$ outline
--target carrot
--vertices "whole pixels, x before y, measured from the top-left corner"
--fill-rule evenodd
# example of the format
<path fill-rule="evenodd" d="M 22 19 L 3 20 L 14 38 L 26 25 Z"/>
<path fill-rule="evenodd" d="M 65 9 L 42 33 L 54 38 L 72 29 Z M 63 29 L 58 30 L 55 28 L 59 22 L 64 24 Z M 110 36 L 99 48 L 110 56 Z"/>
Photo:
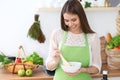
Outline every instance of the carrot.
<path fill-rule="evenodd" d="M 111 33 L 107 33 L 107 43 L 109 43 L 111 41 L 112 37 Z"/>
<path fill-rule="evenodd" d="M 113 48 L 113 50 L 120 50 L 118 49 L 120 48 L 117 47 Z"/>

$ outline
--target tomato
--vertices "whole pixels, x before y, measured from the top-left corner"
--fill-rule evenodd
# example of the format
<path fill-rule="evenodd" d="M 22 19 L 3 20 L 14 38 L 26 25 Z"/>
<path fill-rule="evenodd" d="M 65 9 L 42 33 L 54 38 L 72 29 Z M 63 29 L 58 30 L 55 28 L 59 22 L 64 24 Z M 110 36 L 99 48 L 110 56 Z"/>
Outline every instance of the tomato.
<path fill-rule="evenodd" d="M 22 62 L 21 58 L 17 58 L 15 62 L 16 63 L 22 63 Z"/>
<path fill-rule="evenodd" d="M 120 44 L 117 48 L 120 50 Z"/>

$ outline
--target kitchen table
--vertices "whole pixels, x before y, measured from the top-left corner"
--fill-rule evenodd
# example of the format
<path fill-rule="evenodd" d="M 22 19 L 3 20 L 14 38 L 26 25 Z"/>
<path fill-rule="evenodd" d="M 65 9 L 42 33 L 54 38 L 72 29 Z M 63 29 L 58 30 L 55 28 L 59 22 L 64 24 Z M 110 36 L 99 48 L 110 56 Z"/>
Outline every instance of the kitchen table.
<path fill-rule="evenodd" d="M 29 77 L 25 76 L 21 77 L 16 74 L 13 74 L 8 71 L 4 69 L 0 69 L 0 80 L 52 80 L 53 78 L 53 77 L 46 74 L 44 69 L 43 66 L 39 66 L 39 67 L 33 70 L 33 75 Z"/>
<path fill-rule="evenodd" d="M 17 74 L 13 74 L 7 71 L 8 70 L 0 69 L 0 80 L 53 80 L 53 76 L 48 76 L 50 75 L 46 74 L 46 70 L 45 70 L 44 66 L 40 66 L 40 67 L 34 70 L 33 71 L 33 75 L 30 77 L 25 77 L 27 76 L 21 77 L 20 78 Z M 102 69 L 103 70 L 108 70 L 108 75 L 109 79 L 111 77 L 120 77 L 120 70 L 109 70 L 107 66 L 107 64 L 103 64 Z M 102 74 L 101 73 L 99 74 L 92 74 L 91 76 L 94 78 L 102 78 Z"/>

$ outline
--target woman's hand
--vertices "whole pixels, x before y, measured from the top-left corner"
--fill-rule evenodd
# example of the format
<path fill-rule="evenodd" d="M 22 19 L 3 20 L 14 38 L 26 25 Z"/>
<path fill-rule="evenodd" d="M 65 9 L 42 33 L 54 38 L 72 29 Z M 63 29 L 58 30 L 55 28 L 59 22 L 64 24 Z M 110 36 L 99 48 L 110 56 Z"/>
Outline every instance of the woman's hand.
<path fill-rule="evenodd" d="M 65 72 L 66 74 L 70 76 L 74 76 L 80 73 L 81 72 L 86 72 L 86 69 L 84 68 L 80 68 L 79 70 L 73 73 L 69 72 Z"/>
<path fill-rule="evenodd" d="M 73 73 L 69 72 L 65 72 L 66 74 L 70 76 L 74 76 L 80 73 L 80 68 L 79 70 Z"/>
<path fill-rule="evenodd" d="M 60 55 L 61 53 L 59 49 L 55 48 L 52 54 L 52 56 L 54 60 L 54 61 L 58 63 L 60 60 Z"/>
<path fill-rule="evenodd" d="M 77 71 L 73 73 L 67 72 L 65 72 L 67 75 L 72 76 L 76 75 L 82 72 L 90 73 L 91 74 L 100 72 L 99 71 L 96 67 L 92 66 L 91 66 L 87 68 L 81 68 Z"/>
<path fill-rule="evenodd" d="M 61 54 L 60 50 L 56 49 L 55 48 L 51 54 L 52 60 L 49 61 L 46 65 L 49 70 L 54 70 L 57 66 L 60 60 L 60 54 Z"/>

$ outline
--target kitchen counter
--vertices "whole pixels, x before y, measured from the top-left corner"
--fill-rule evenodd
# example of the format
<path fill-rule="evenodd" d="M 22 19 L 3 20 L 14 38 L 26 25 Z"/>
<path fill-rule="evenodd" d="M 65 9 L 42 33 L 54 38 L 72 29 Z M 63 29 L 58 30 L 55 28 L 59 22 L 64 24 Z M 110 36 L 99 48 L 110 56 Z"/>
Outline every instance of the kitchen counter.
<path fill-rule="evenodd" d="M 110 70 L 107 65 L 108 64 L 103 64 L 102 67 L 101 73 L 100 74 L 96 74 L 90 75 L 94 78 L 98 78 L 102 77 L 102 72 L 103 70 L 107 70 L 108 71 L 108 75 L 109 79 L 111 77 L 120 77 L 120 69 L 115 69 L 117 70 L 113 69 L 115 70 Z"/>
<path fill-rule="evenodd" d="M 33 75 L 30 77 L 25 77 L 27 76 L 21 77 L 20 78 L 17 74 L 13 74 L 8 71 L 4 69 L 0 69 L 0 80 L 52 80 L 53 78 L 53 77 L 46 74 L 45 75 L 45 71 L 41 65 L 39 68 L 33 70 Z"/>
<path fill-rule="evenodd" d="M 27 76 L 21 77 L 20 78 L 17 74 L 13 74 L 7 71 L 8 70 L 0 69 L 0 80 L 53 80 L 53 76 L 49 76 L 48 73 L 47 75 L 45 70 L 41 65 L 40 67 L 36 69 L 33 71 L 33 75 L 30 77 L 25 77 Z M 120 77 L 120 70 L 109 70 L 106 64 L 105 63 L 102 67 L 102 70 L 108 70 L 108 77 Z M 102 77 L 102 74 L 92 74 L 91 76 L 94 78 L 98 78 Z"/>

